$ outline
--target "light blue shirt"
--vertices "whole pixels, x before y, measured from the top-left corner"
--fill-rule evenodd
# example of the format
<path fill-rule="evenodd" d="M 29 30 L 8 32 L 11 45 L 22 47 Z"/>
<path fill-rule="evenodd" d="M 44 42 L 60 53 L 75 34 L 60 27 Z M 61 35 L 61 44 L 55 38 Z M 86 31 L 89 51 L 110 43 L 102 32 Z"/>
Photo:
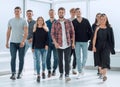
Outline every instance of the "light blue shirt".
<path fill-rule="evenodd" d="M 24 27 L 28 26 L 26 20 L 22 18 L 14 18 L 10 19 L 8 23 L 8 27 L 11 28 L 11 33 L 10 42 L 17 43 L 21 43 L 22 39 L 23 41 L 24 31 Z"/>

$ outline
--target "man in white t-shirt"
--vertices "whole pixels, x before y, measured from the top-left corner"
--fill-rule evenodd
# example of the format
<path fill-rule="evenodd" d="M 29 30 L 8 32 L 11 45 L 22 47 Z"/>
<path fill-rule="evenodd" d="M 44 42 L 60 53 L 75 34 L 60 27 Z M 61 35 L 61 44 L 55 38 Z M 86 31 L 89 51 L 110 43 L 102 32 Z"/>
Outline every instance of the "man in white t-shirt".
<path fill-rule="evenodd" d="M 6 38 L 7 36 L 6 43 L 6 48 L 9 48 L 9 38 L 10 40 L 10 46 L 11 62 L 11 69 L 12 77 L 11 75 L 10 79 L 15 80 L 16 78 L 15 73 L 16 75 L 16 58 L 17 52 L 18 50 L 19 66 L 18 72 L 17 79 L 20 79 L 21 78 L 21 74 L 23 69 L 24 61 L 25 41 L 27 37 L 28 31 L 27 23 L 24 19 L 20 17 L 21 12 L 21 8 L 19 7 L 15 7 L 14 11 L 15 17 L 9 20 L 8 25 L 7 34 Z"/>

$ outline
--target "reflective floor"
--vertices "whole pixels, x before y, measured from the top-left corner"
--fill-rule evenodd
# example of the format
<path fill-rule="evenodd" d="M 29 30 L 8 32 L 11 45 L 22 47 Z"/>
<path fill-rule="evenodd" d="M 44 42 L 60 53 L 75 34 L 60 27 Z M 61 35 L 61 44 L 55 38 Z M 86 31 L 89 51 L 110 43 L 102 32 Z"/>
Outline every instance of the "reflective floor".
<path fill-rule="evenodd" d="M 85 75 L 80 78 L 81 79 L 76 79 L 77 77 L 77 75 L 72 75 L 70 72 L 71 82 L 70 80 L 67 84 L 65 81 L 65 79 L 61 80 L 59 80 L 59 74 L 58 69 L 56 75 L 56 76 L 49 78 L 44 79 L 44 81 L 42 78 L 40 83 L 38 83 L 36 81 L 36 75 L 34 75 L 33 68 L 33 62 L 32 53 L 30 52 L 29 51 L 25 58 L 25 62 L 23 74 L 22 79 L 17 80 L 13 81 L 10 78 L 10 74 L 8 75 L 0 76 L 0 87 L 120 87 L 119 85 L 120 81 L 120 71 L 109 71 L 108 74 L 108 80 L 105 82 L 103 82 L 100 78 L 99 80 L 97 74 L 96 76 L 97 71 L 95 70 L 85 70 Z M 8 54 L 2 54 L 1 56 L 0 54 L 0 58 L 3 58 L 1 59 L 0 60 L 0 71 L 10 71 L 10 55 Z M 120 54 L 118 54 L 114 57 L 113 55 L 112 58 L 111 65 L 114 66 L 120 67 L 119 65 L 120 65 L 118 60 L 120 56 Z M 93 59 L 92 55 L 90 55 L 87 61 L 87 65 L 93 65 Z M 18 57 L 17 59 L 17 68 L 18 66 Z"/>
<path fill-rule="evenodd" d="M 96 74 L 96 70 L 85 70 L 85 72 L 84 76 L 83 76 L 79 79 L 77 79 L 77 75 L 74 75 L 70 74 L 71 79 L 72 80 L 66 83 L 65 80 L 66 79 L 60 80 L 59 79 L 59 73 L 57 72 L 56 76 L 49 78 L 44 79 L 44 81 L 42 78 L 40 83 L 38 83 L 36 81 L 36 75 L 33 74 L 33 71 L 24 71 L 23 74 L 22 78 L 18 80 L 17 78 L 15 81 L 11 81 L 13 80 L 9 79 L 10 77 L 10 75 L 8 75 L 0 76 L 0 87 L 120 87 L 119 85 L 120 81 L 120 71 L 109 71 L 108 74 L 108 80 L 105 82 L 104 82 L 100 79 L 98 79 L 98 76 Z"/>

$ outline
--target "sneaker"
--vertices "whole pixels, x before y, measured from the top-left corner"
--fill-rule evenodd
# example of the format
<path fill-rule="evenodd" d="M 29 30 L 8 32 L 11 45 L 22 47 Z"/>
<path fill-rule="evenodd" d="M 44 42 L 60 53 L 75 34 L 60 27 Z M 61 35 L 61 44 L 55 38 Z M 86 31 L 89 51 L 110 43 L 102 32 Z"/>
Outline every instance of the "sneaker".
<path fill-rule="evenodd" d="M 77 79 L 81 78 L 84 74 L 83 72 L 82 72 L 78 74 Z"/>
<path fill-rule="evenodd" d="M 37 73 L 38 72 L 34 71 L 34 75 L 37 75 Z"/>
<path fill-rule="evenodd" d="M 63 74 L 61 72 L 59 79 L 62 80 L 63 78 Z"/>
<path fill-rule="evenodd" d="M 99 74 L 99 79 L 103 79 L 103 75 L 101 74 Z"/>
<path fill-rule="evenodd" d="M 103 78 L 103 81 L 106 81 L 107 79 L 107 77 L 105 75 Z"/>
<path fill-rule="evenodd" d="M 72 71 L 72 74 L 76 75 L 77 73 L 74 68 Z"/>
<path fill-rule="evenodd" d="M 37 80 L 35 81 L 40 82 L 40 76 L 37 76 Z"/>
<path fill-rule="evenodd" d="M 43 71 L 42 76 L 42 78 L 45 79 L 45 73 Z"/>
<path fill-rule="evenodd" d="M 22 75 L 21 77 L 21 74 L 18 74 L 17 79 L 21 79 Z"/>
<path fill-rule="evenodd" d="M 100 76 L 100 73 L 98 71 L 97 76 Z"/>
<path fill-rule="evenodd" d="M 69 76 L 68 76 L 66 77 L 65 78 L 66 83 L 67 82 L 71 80 Z"/>
<path fill-rule="evenodd" d="M 11 78 L 10 76 L 10 79 L 15 80 L 16 78 L 15 74 L 12 74 Z"/>
<path fill-rule="evenodd" d="M 53 70 L 52 75 L 53 76 L 55 76 L 56 75 L 55 70 Z"/>
<path fill-rule="evenodd" d="M 48 78 L 52 77 L 51 76 L 51 71 L 48 71 Z"/>

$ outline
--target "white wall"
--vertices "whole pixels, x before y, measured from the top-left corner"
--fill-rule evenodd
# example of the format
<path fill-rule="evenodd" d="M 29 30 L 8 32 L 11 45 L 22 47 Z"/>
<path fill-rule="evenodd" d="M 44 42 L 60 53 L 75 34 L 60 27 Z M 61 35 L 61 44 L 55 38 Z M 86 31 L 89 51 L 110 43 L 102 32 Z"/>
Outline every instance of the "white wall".
<path fill-rule="evenodd" d="M 23 8 L 23 0 L 1 0 L 0 3 L 0 21 L 1 19 L 0 26 L 1 31 L 0 34 L 0 52 L 5 52 L 9 50 L 5 48 L 6 34 L 7 27 L 8 21 L 10 18 L 14 17 L 14 9 L 16 6 L 20 6 L 22 10 Z M 34 13 L 34 19 L 37 20 L 35 19 L 39 16 L 43 16 L 46 21 L 49 17 L 48 14 L 48 12 L 50 8 L 50 4 L 43 3 L 27 0 L 26 0 L 27 4 L 26 2 L 26 10 L 28 9 L 32 9 Z M 23 14 L 20 15 L 23 16 Z"/>
<path fill-rule="evenodd" d="M 120 21 L 120 11 L 119 13 L 120 4 L 119 6 L 120 0 L 98 0 L 94 1 L 91 1 L 90 6 L 90 20 L 92 24 L 94 21 L 94 20 L 96 13 L 100 12 L 103 13 L 107 14 L 109 21 L 113 28 L 115 37 L 115 48 L 116 50 L 120 50 L 120 28 L 119 30 L 120 26 L 120 23 L 119 25 Z"/>
<path fill-rule="evenodd" d="M 20 6 L 22 10 L 23 3 L 22 0 L 0 0 L 0 21 L 1 19 L 0 24 L 0 52 L 3 51 L 1 52 L 6 51 L 5 45 L 6 37 L 6 33 L 8 21 L 10 18 L 14 17 L 14 9 L 16 6 Z"/>
<path fill-rule="evenodd" d="M 81 1 L 83 2 L 81 2 L 77 3 L 79 2 L 75 2 L 69 3 L 71 2 L 65 3 L 60 4 L 62 3 L 58 4 L 56 4 L 55 7 L 56 14 L 57 14 L 58 14 L 58 8 L 63 7 L 66 9 L 66 13 L 65 18 L 70 18 L 70 12 L 69 12 L 71 8 L 81 8 L 82 13 L 82 17 L 83 15 L 85 18 L 86 14 L 86 2 Z M 56 15 L 57 18 L 59 17 Z"/>
<path fill-rule="evenodd" d="M 109 21 L 112 26 L 114 31 L 115 41 L 115 48 L 116 50 L 120 50 L 120 28 L 119 30 L 120 24 L 119 25 L 120 21 L 120 11 L 119 13 L 120 4 L 119 6 L 120 1 L 118 0 L 92 0 L 90 1 L 90 5 L 89 9 L 90 11 L 89 15 L 87 15 L 86 10 L 87 10 L 86 6 L 86 2 L 84 1 L 80 2 L 82 1 L 74 2 L 76 3 L 71 2 L 73 3 L 67 2 L 69 3 L 64 3 L 56 4 L 55 7 L 56 13 L 59 7 L 65 7 L 66 11 L 66 18 L 69 18 L 70 17 L 69 10 L 74 7 L 77 8 L 75 7 L 80 7 L 82 12 L 82 16 L 85 17 L 89 17 L 89 20 L 92 25 L 93 23 L 94 22 L 96 13 L 100 12 L 103 13 L 107 14 Z M 119 64 L 120 59 L 120 57 L 119 59 L 120 54 L 116 54 L 115 56 L 111 56 L 111 66 L 114 67 L 120 67 L 120 62 Z M 88 55 L 87 65 L 93 66 L 94 65 L 93 54 L 92 52 L 89 52 Z"/>
<path fill-rule="evenodd" d="M 50 19 L 49 18 L 49 17 L 48 13 L 50 8 L 50 4 L 46 3 L 42 3 L 37 1 L 33 1 L 27 0 L 27 4 L 26 2 L 27 6 L 26 9 L 28 10 L 29 9 L 33 10 L 34 14 L 34 17 L 33 17 L 36 21 L 37 17 L 41 16 L 46 20 Z"/>

